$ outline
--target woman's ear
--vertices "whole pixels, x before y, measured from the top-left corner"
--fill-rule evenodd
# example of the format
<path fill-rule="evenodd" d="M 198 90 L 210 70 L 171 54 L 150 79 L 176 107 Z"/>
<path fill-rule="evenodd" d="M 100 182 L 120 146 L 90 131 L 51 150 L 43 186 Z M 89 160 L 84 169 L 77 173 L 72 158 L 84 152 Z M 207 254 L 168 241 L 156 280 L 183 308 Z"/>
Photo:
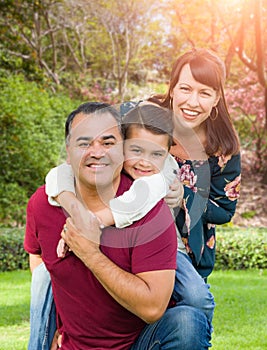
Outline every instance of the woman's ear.
<path fill-rule="evenodd" d="M 213 107 L 217 107 L 217 105 L 221 97 L 222 96 L 218 93 L 215 101 L 213 105 Z"/>

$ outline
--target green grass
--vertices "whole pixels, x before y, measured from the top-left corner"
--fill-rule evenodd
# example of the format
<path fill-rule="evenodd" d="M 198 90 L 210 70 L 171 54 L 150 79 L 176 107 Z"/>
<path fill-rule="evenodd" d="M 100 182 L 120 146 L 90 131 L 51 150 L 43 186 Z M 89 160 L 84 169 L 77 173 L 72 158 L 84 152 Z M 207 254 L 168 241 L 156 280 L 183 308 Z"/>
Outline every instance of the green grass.
<path fill-rule="evenodd" d="M 22 271 L 4 272 L 0 272 L 0 350 L 26 350 L 29 334 L 29 315 L 30 293 L 30 278 L 31 280 L 30 271 Z"/>
<path fill-rule="evenodd" d="M 212 342 L 213 345 L 212 350 L 260 350 L 267 349 L 266 327 L 267 323 L 267 270 L 263 271 L 249 270 L 245 271 L 215 271 L 208 280 L 211 285 L 211 290 L 215 297 L 216 305 L 214 320 L 214 330 Z M 29 333 L 29 313 L 30 291 L 30 273 L 27 271 L 16 271 L 10 272 L 0 273 L 0 350 L 26 350 Z"/>
<path fill-rule="evenodd" d="M 217 350 L 254 350 L 267 349 L 267 270 L 261 271 L 244 271 L 214 271 L 209 279 L 211 286 L 211 290 L 215 297 L 216 305 L 213 326 L 214 324 L 214 330 L 212 343 L 213 345 L 212 349 Z"/>

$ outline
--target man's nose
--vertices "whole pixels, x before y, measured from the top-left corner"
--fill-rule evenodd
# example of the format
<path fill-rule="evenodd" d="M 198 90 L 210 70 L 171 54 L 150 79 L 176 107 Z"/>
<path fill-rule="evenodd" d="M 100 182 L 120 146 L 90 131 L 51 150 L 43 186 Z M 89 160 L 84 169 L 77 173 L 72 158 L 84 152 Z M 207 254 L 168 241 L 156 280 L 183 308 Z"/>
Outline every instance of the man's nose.
<path fill-rule="evenodd" d="M 106 155 L 106 150 L 102 145 L 98 144 L 95 144 L 91 145 L 88 151 L 90 152 L 88 152 L 91 157 L 97 158 L 101 158 Z"/>

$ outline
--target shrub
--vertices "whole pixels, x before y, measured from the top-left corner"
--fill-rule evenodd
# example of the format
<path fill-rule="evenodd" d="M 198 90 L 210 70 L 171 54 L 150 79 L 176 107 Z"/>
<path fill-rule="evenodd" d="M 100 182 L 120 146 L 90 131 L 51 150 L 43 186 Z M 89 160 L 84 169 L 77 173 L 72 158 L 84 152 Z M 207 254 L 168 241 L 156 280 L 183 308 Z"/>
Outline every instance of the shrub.
<path fill-rule="evenodd" d="M 9 271 L 21 269 L 28 269 L 29 266 L 28 261 L 28 253 L 24 249 L 23 245 L 24 235 L 24 229 L 20 229 L 16 228 L 12 229 L 11 228 L 7 228 L 0 231 L 0 271 Z"/>
<path fill-rule="evenodd" d="M 267 269 L 267 228 L 234 228 L 220 227 L 217 231 L 217 238 L 216 257 L 215 270 L 221 270 L 228 269 L 235 270 L 256 268 L 259 269 Z"/>
<path fill-rule="evenodd" d="M 68 97 L 60 94 L 54 95 L 48 91 L 41 89 L 36 83 L 28 82 L 21 76 L 0 77 L 0 103 L 1 107 L 0 114 L 0 127 L 1 131 L 0 146 L 1 150 L 0 167 L 0 221 L 6 226 L 21 225 L 25 224 L 25 210 L 26 204 L 30 196 L 44 181 L 44 177 L 51 167 L 57 166 L 64 144 L 64 126 L 67 115 L 80 103 L 73 101 Z"/>
<path fill-rule="evenodd" d="M 258 229 L 250 228 L 222 227 L 217 228 L 217 244 L 215 270 L 224 270 L 229 269 L 233 270 L 257 268 L 258 269 L 267 269 L 267 228 Z M 8 271 L 20 269 L 28 269 L 28 253 L 25 252 L 23 246 L 24 234 L 25 230 L 22 228 L 18 229 L 2 228 L 0 231 L 0 271 Z"/>

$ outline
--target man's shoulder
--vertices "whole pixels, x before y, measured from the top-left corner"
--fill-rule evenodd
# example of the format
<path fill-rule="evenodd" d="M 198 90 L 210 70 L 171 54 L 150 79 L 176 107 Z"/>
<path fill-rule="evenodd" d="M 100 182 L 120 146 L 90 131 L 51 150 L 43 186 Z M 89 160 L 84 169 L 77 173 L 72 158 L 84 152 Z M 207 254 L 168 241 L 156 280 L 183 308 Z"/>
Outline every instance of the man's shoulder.
<path fill-rule="evenodd" d="M 38 188 L 36 190 L 31 196 L 29 200 L 29 202 L 34 203 L 36 201 L 41 201 L 46 200 L 47 202 L 47 196 L 45 192 L 45 186 L 44 184 L 42 185 Z"/>
<path fill-rule="evenodd" d="M 121 174 L 119 187 L 117 191 L 117 196 L 123 195 L 122 194 L 126 191 L 128 191 L 131 186 L 133 182 L 133 180 L 130 176 L 123 172 Z"/>
<path fill-rule="evenodd" d="M 56 208 L 49 204 L 48 199 L 48 197 L 45 190 L 45 185 L 41 185 L 32 195 L 29 200 L 28 205 L 28 206 L 32 208 L 32 210 L 40 212 L 40 211 L 44 211 L 44 212 L 52 210 L 54 210 L 54 208 Z"/>

